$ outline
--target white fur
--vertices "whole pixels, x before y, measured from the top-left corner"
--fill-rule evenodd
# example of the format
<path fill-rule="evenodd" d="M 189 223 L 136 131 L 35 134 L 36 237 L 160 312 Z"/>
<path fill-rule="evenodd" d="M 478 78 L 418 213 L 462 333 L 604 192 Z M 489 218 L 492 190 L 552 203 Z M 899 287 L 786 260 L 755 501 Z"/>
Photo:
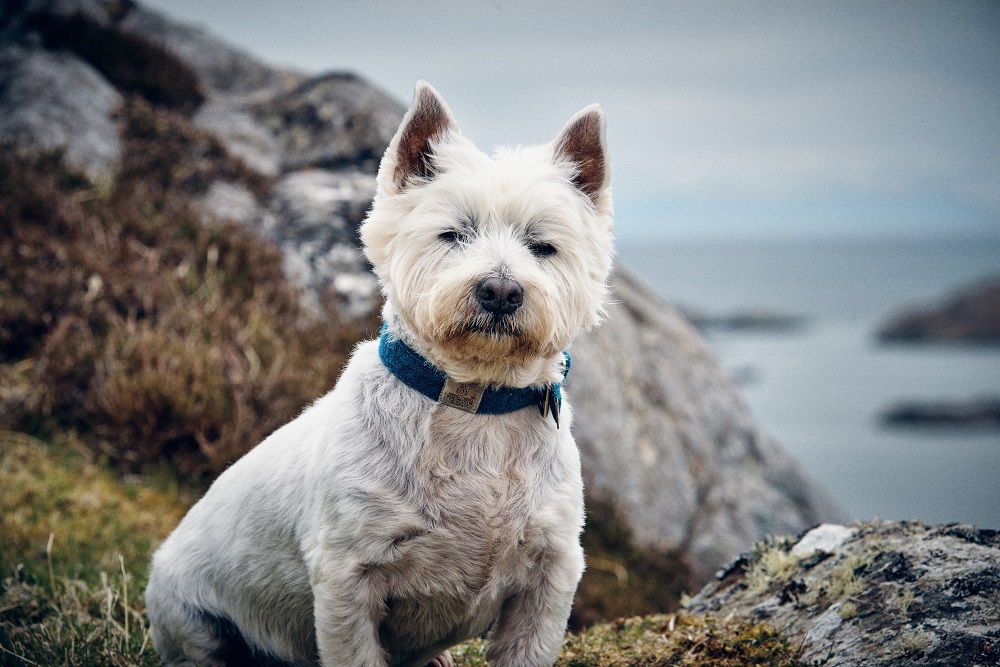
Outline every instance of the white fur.
<path fill-rule="evenodd" d="M 578 452 L 570 434 L 571 408 L 564 397 L 559 429 L 532 407 L 502 415 L 474 415 L 441 405 L 401 384 L 380 362 L 375 341 L 359 344 L 335 389 L 259 445 L 220 476 L 154 556 L 146 598 L 158 652 L 171 665 L 217 665 L 223 642 L 216 619 L 224 619 L 253 647 L 292 664 L 369 667 L 423 665 L 455 643 L 489 632 L 489 658 L 494 667 L 551 666 L 560 645 L 584 558 L 578 541 L 584 515 Z M 380 166 L 378 195 L 361 235 L 386 294 L 385 317 L 392 331 L 457 380 L 523 386 L 559 381 L 561 353 L 578 331 L 600 321 L 611 259 L 610 193 L 606 175 L 599 191 L 588 197 L 572 184 L 576 166 L 555 148 L 560 144 L 498 152 L 491 160 L 464 139 L 437 93 L 421 82 L 417 95 L 441 103 L 449 128 L 432 143 L 433 176 L 406 180 L 399 176 L 395 157 L 401 136 L 420 102 L 417 98 Z M 483 277 L 509 276 L 524 287 L 524 304 L 517 314 L 517 335 L 478 334 L 455 336 L 456 325 L 481 316 L 469 294 Z M 444 243 L 439 235 L 460 224 L 465 232 L 460 243 Z M 529 250 L 532 242 L 551 243 L 556 253 L 541 257 Z"/>

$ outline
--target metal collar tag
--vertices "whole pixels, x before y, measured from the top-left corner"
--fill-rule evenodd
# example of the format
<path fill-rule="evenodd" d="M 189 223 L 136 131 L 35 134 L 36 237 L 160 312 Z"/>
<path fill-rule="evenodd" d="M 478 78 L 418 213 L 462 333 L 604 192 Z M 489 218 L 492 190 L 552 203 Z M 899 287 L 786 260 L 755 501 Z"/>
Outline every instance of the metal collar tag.
<path fill-rule="evenodd" d="M 476 383 L 460 383 L 447 376 L 437 401 L 441 403 L 471 413 L 476 413 L 486 390 L 486 386 Z"/>

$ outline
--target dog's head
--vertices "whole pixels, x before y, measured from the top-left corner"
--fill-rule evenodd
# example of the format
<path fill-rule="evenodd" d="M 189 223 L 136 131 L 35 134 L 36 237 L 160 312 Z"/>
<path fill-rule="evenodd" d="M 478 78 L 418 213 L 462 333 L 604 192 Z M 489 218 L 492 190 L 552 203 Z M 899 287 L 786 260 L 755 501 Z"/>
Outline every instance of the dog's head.
<path fill-rule="evenodd" d="M 432 362 L 456 380 L 517 386 L 559 381 L 561 354 L 578 332 L 601 321 L 613 251 L 611 196 L 603 111 L 595 104 L 574 115 L 551 143 L 527 148 L 499 149 L 491 158 L 477 149 L 461 132 L 445 102 L 431 86 L 419 81 L 412 104 L 381 161 L 374 204 L 361 231 L 366 253 L 384 289 L 387 324 Z"/>

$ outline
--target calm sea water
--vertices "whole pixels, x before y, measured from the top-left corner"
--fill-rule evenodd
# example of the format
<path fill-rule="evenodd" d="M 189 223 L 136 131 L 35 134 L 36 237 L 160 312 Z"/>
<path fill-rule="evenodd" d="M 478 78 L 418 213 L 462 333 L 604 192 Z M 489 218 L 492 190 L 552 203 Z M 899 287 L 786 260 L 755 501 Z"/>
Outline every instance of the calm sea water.
<path fill-rule="evenodd" d="M 1000 242 L 954 242 L 886 242 L 718 243 L 620 244 L 618 262 L 634 271 L 669 301 L 713 314 L 760 309 L 809 318 L 804 329 L 791 332 L 727 332 L 708 335 L 722 363 L 738 377 L 750 378 L 743 389 L 757 419 L 785 445 L 855 518 L 921 519 L 933 523 L 960 521 L 1000 529 L 1000 431 L 951 429 L 886 429 L 878 419 L 885 408 L 905 399 L 966 399 L 1000 395 L 1000 349 L 939 346 L 920 347 L 880 345 L 874 338 L 879 324 L 906 304 L 939 300 L 957 286 L 1000 272 Z"/>

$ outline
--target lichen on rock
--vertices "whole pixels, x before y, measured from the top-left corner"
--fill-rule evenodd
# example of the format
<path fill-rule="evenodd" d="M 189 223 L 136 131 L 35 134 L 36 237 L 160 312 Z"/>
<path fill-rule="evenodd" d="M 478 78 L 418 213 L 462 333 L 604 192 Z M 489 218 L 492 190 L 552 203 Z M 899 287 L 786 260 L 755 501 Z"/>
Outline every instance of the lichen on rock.
<path fill-rule="evenodd" d="M 794 643 L 800 643 L 802 663 L 835 666 L 965 665 L 970 667 L 1000 664 L 1000 532 L 959 525 L 928 527 L 918 522 L 876 521 L 836 527 L 819 526 L 798 539 L 763 543 L 720 572 L 718 580 L 705 587 L 688 605 L 688 612 L 709 613 L 771 623 Z M 774 552 L 784 554 L 786 567 L 777 573 L 761 566 Z"/>

